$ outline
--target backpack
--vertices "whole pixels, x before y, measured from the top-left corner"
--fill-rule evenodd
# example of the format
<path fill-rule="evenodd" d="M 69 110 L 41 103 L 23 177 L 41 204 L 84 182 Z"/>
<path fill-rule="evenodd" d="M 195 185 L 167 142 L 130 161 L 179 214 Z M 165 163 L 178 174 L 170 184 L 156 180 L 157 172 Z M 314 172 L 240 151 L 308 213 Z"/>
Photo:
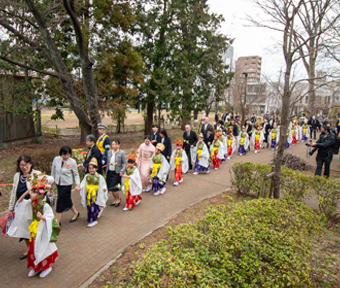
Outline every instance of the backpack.
<path fill-rule="evenodd" d="M 335 144 L 333 146 L 333 154 L 339 155 L 337 154 L 339 154 L 340 142 L 340 137 L 336 135 L 335 136 L 336 141 Z"/>

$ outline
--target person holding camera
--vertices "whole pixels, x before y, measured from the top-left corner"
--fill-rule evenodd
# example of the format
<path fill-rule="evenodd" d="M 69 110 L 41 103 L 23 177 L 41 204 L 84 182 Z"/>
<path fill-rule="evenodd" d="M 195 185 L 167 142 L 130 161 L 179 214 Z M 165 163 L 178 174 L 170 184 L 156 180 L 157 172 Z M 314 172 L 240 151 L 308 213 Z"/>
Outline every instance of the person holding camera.
<path fill-rule="evenodd" d="M 326 126 L 325 126 L 323 127 L 322 128 L 322 132 L 319 138 L 315 143 L 310 143 L 312 144 L 307 143 L 306 145 L 312 147 L 316 147 L 308 154 L 312 155 L 318 149 L 318 153 L 316 157 L 317 167 L 315 173 L 315 175 L 317 175 L 321 176 L 322 168 L 324 164 L 324 176 L 329 177 L 330 173 L 330 165 L 333 157 L 334 147 L 336 143 L 336 139 L 334 134 L 330 132 L 330 128 Z"/>

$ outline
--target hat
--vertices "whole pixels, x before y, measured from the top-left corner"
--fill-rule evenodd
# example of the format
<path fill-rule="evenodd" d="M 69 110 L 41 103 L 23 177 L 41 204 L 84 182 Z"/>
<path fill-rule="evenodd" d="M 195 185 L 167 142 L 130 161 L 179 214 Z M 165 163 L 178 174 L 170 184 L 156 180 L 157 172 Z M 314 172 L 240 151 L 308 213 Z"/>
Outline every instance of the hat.
<path fill-rule="evenodd" d="M 203 133 L 200 133 L 198 137 L 200 138 L 204 138 Z"/>
<path fill-rule="evenodd" d="M 185 140 L 181 137 L 178 137 L 177 140 L 176 145 L 179 146 L 183 146 L 183 140 Z"/>
<path fill-rule="evenodd" d="M 94 135 L 91 134 L 86 136 L 86 140 L 91 142 L 95 142 L 96 139 Z"/>
<path fill-rule="evenodd" d="M 89 165 L 95 166 L 98 167 L 98 162 L 96 158 L 94 156 L 89 163 Z"/>
<path fill-rule="evenodd" d="M 107 126 L 102 123 L 98 123 L 97 125 L 97 129 L 102 129 L 106 130 L 107 128 Z"/>
<path fill-rule="evenodd" d="M 161 151 L 163 151 L 165 148 L 164 144 L 160 143 L 157 143 L 156 148 L 160 150 Z"/>
<path fill-rule="evenodd" d="M 131 160 L 135 162 L 137 158 L 137 152 L 135 150 L 131 150 L 129 154 L 127 156 L 129 161 L 130 160 Z"/>

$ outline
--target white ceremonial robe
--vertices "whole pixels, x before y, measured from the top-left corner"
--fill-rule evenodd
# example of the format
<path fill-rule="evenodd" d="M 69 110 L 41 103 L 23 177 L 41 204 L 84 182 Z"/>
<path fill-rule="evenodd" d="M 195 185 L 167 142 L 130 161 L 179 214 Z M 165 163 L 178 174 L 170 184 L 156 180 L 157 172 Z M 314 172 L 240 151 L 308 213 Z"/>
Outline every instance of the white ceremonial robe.
<path fill-rule="evenodd" d="M 132 196 L 136 196 L 142 194 L 143 189 L 142 187 L 142 183 L 140 173 L 137 167 L 131 175 L 129 175 L 129 191 Z M 124 194 L 126 193 L 125 186 L 125 179 L 127 178 L 122 178 L 122 184 L 121 182 L 122 188 L 122 190 Z"/>
<path fill-rule="evenodd" d="M 202 143 L 204 144 L 203 147 L 200 160 L 199 160 L 198 164 L 201 166 L 206 168 L 209 167 L 209 162 L 210 154 L 206 145 L 203 141 Z M 197 144 L 196 146 L 190 149 L 191 153 L 191 157 L 193 162 L 195 163 L 196 162 L 197 152 Z"/>
<path fill-rule="evenodd" d="M 108 199 L 108 190 L 106 182 L 103 176 L 99 174 L 99 185 L 96 200 L 96 204 L 101 207 L 106 207 L 106 203 Z M 85 176 L 81 183 L 81 192 L 80 190 L 81 202 L 82 206 L 85 207 L 87 206 L 87 190 L 86 186 L 87 186 L 86 176 Z M 105 193 L 104 191 L 105 189 Z"/>
<path fill-rule="evenodd" d="M 158 171 L 157 176 L 158 177 L 160 181 L 166 182 L 167 176 L 169 172 L 170 168 L 170 164 L 169 163 L 164 156 L 165 155 L 162 155 L 161 162 L 162 165 Z M 154 163 L 153 162 L 152 157 L 150 161 L 151 168 L 152 168 Z"/>
<path fill-rule="evenodd" d="M 188 162 L 188 160 L 186 152 L 182 149 L 182 158 L 181 162 L 182 168 L 182 172 L 185 173 L 187 172 L 189 167 Z M 172 153 L 170 160 L 170 164 L 171 170 L 174 170 L 176 165 L 175 155 L 176 153 L 176 148 Z"/>

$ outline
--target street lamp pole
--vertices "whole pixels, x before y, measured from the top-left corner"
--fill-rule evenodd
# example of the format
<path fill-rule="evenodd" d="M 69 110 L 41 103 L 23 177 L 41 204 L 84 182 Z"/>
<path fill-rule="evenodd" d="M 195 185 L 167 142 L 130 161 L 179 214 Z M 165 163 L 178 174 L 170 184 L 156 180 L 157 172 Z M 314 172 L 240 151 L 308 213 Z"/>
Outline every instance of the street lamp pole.
<path fill-rule="evenodd" d="M 245 84 L 244 99 L 242 107 L 242 123 L 246 122 L 245 121 L 247 100 L 247 81 L 248 73 L 244 72 L 242 73 L 245 77 Z"/>

